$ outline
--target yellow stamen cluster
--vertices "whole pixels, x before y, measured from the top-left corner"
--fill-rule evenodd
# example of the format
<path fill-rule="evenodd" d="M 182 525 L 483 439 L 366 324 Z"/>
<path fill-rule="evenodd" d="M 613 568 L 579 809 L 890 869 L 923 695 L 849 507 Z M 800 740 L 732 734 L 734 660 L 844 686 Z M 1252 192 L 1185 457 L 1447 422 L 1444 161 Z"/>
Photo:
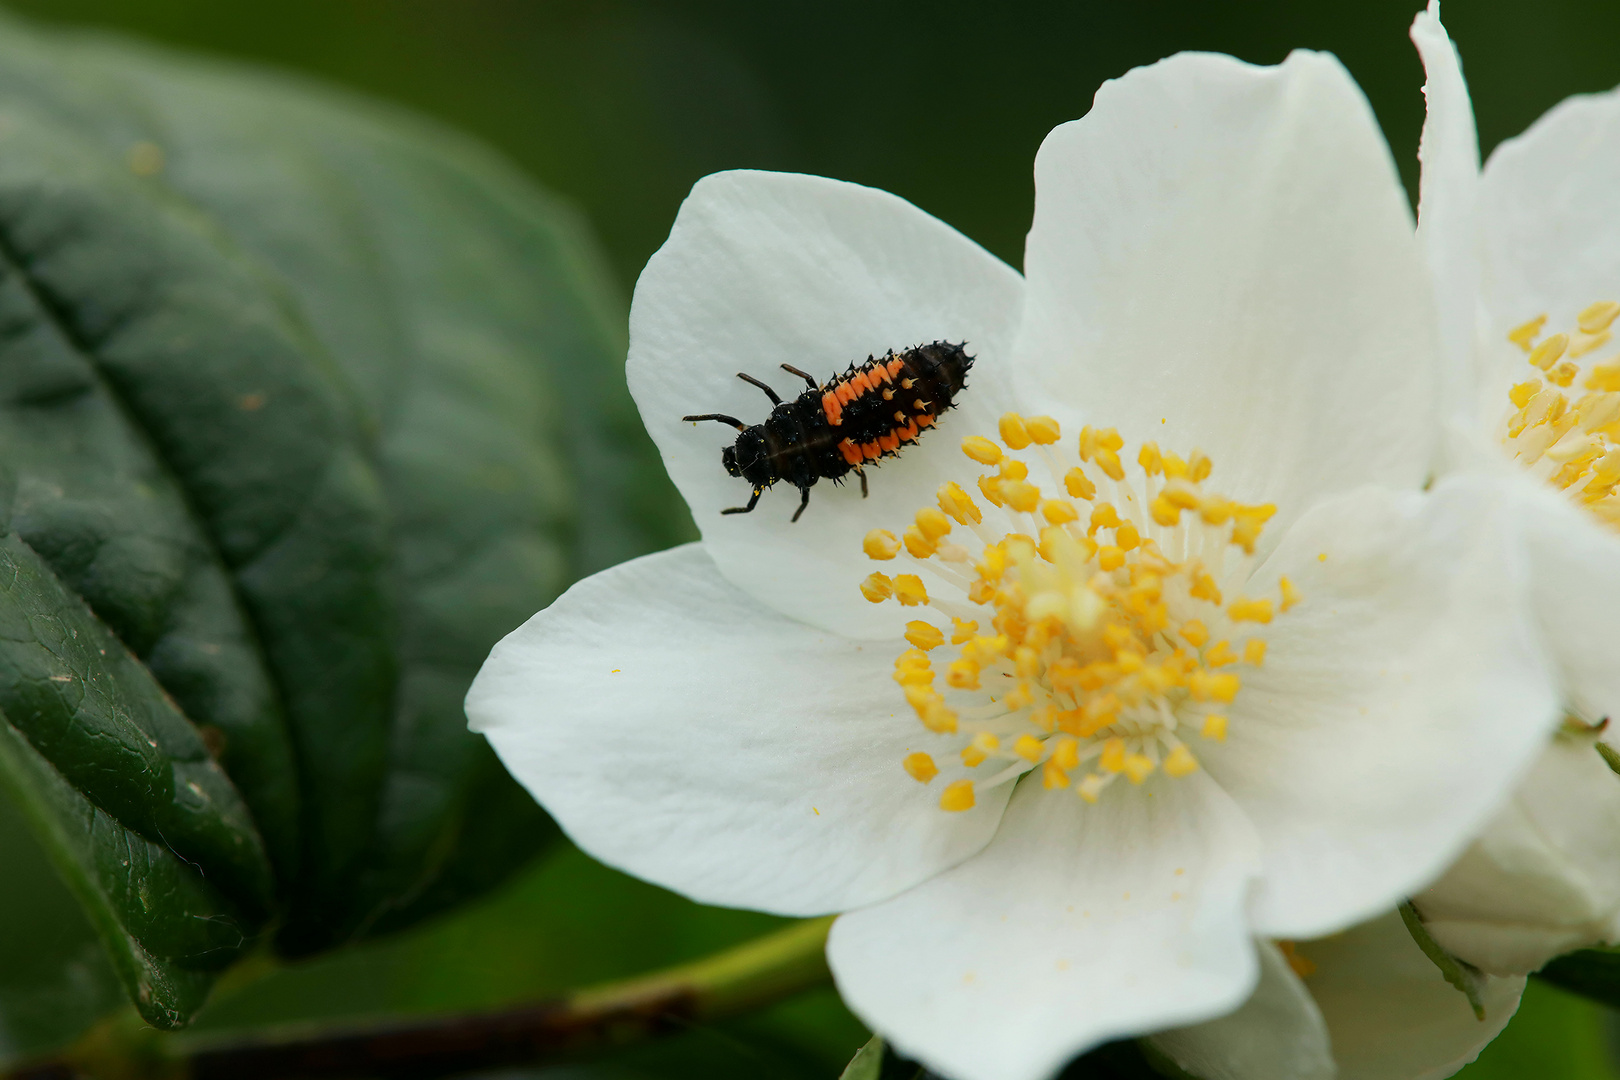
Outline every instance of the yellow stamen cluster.
<path fill-rule="evenodd" d="M 1243 505 L 1203 488 L 1213 464 L 1200 452 L 1183 459 L 1147 442 L 1135 457 L 1142 478 L 1127 480 L 1123 440 L 1114 429 L 1084 428 L 1071 455 L 1055 419 L 1007 414 L 999 422 L 999 441 L 974 435 L 961 443 L 967 458 L 993 470 L 978 477 L 978 492 L 1007 519 L 1005 528 L 985 525 L 985 510 L 956 482 L 939 488 L 937 506 L 920 509 L 900 537 L 875 529 L 862 545 L 873 560 L 907 559 L 930 575 L 927 590 L 918 575 L 873 573 L 860 587 L 870 601 L 926 606 L 935 617 L 906 622 L 907 649 L 895 662 L 894 678 L 926 729 L 950 742 L 965 769 L 999 766 L 986 780 L 954 780 L 943 789 L 941 807 L 964 811 L 975 804 L 975 793 L 1036 770 L 1045 789 L 1072 789 L 1091 803 L 1120 776 L 1137 785 L 1158 771 L 1180 778 L 1200 768 L 1184 734 L 1220 742 L 1227 735 L 1226 709 L 1243 687 L 1241 669 L 1263 665 L 1267 643 L 1255 631 L 1302 600 L 1288 578 L 1279 579 L 1277 598 L 1238 595 L 1272 505 Z M 905 771 L 924 784 L 941 774 L 933 756 L 918 750 L 904 760 Z M 1032 480 L 1030 463 L 1011 455 L 1028 449 L 1063 490 L 1044 490 Z"/>
<path fill-rule="evenodd" d="M 1540 337 L 1548 319 L 1544 314 L 1512 330 L 1507 338 L 1528 354 L 1528 363 L 1540 373 L 1513 386 L 1508 395 L 1512 406 L 1503 433 L 1504 443 L 1522 464 L 1564 492 L 1610 527 L 1620 528 L 1620 354 L 1586 366 L 1581 359 L 1610 343 L 1620 303 L 1602 300 L 1580 311 L 1573 332 Z"/>

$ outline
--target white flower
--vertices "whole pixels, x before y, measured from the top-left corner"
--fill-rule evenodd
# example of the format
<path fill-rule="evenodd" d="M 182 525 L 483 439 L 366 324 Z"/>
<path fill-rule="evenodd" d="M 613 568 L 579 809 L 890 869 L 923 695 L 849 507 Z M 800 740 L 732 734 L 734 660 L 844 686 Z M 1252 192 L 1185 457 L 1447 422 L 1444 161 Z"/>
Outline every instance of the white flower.
<path fill-rule="evenodd" d="M 634 561 L 585 580 L 498 645 L 467 698 L 470 720 L 579 844 L 604 861 L 704 901 L 799 915 L 839 911 L 828 954 L 845 1000 L 902 1051 L 959 1080 L 1035 1080 L 1097 1041 L 1221 1016 L 1247 1000 L 1260 974 L 1254 938 L 1318 938 L 1384 912 L 1452 861 L 1542 746 L 1556 710 L 1548 676 L 1520 621 L 1525 580 L 1497 486 L 1463 479 L 1423 495 L 1434 439 L 1436 324 L 1408 209 L 1366 101 L 1332 57 L 1299 52 L 1274 69 L 1203 54 L 1179 56 L 1104 86 L 1087 118 L 1054 131 L 1040 151 L 1027 281 L 939 222 L 885 193 L 806 176 L 731 172 L 698 184 L 634 294 L 628 374 L 645 421 L 704 533 L 702 543 Z M 977 360 L 956 408 L 870 477 L 872 496 L 820 483 L 797 525 L 795 495 L 769 491 L 752 514 L 721 516 L 749 494 L 717 461 L 730 429 L 680 423 L 685 414 L 761 417 L 769 403 L 737 371 L 791 386 L 784 362 L 822 376 L 872 354 L 938 340 L 964 343 Z"/>
<path fill-rule="evenodd" d="M 1390 913 L 1323 940 L 1300 943 L 1260 944 L 1261 976 L 1255 992 L 1238 1011 L 1216 1020 L 1155 1036 L 1151 1042 L 1184 1069 L 1205 1080 L 1439 1080 L 1469 1063 L 1502 1030 L 1517 1009 L 1525 977 L 1486 978 L 1480 996 L 1484 1016 L 1477 1018 L 1466 998 L 1443 979 L 1434 963 L 1420 950 L 1398 914 Z"/>
<path fill-rule="evenodd" d="M 1620 937 L 1620 782 L 1594 750 L 1606 719 L 1620 716 L 1620 645 L 1612 631 L 1620 594 L 1620 366 L 1612 338 L 1620 295 L 1620 92 L 1568 99 L 1515 139 L 1502 143 L 1481 171 L 1471 106 L 1459 62 L 1433 2 L 1411 31 L 1428 71 L 1419 231 L 1434 277 L 1448 372 L 1449 465 L 1456 474 L 1490 474 L 1521 505 L 1515 516 L 1529 551 L 1537 637 L 1557 670 L 1570 723 L 1484 834 L 1444 879 L 1415 899 L 1432 932 L 1448 949 L 1488 972 L 1528 972 L 1561 952 Z"/>

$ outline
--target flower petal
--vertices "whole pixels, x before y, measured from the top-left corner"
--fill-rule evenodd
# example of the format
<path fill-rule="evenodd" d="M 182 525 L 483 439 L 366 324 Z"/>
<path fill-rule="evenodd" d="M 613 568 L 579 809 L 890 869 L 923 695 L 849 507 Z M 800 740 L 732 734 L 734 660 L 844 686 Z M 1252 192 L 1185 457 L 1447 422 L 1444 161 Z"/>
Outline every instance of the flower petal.
<path fill-rule="evenodd" d="M 1181 54 L 1104 85 L 1090 114 L 1049 134 L 1036 159 L 1036 213 L 1027 248 L 1028 301 L 1015 371 L 1040 381 L 1028 397 L 1061 401 L 1091 424 L 1116 425 L 1129 442 L 1152 438 L 1184 454 L 1195 446 L 1211 454 L 1219 487 L 1234 499 L 1276 502 L 1279 530 L 1317 496 L 1373 481 L 1416 488 L 1430 468 L 1438 370 L 1429 286 L 1403 191 L 1370 107 L 1347 73 L 1331 55 L 1295 52 L 1280 67 L 1254 67 L 1221 55 Z"/>
<path fill-rule="evenodd" d="M 1523 977 L 1489 978 L 1483 991 L 1486 1019 L 1478 1021 L 1464 995 L 1452 987 L 1412 940 L 1398 914 L 1389 913 L 1330 938 L 1301 944 L 1297 951 L 1316 967 L 1305 982 L 1327 1022 L 1341 1080 L 1440 1080 L 1470 1062 L 1503 1029 L 1517 1009 L 1524 985 Z"/>
<path fill-rule="evenodd" d="M 580 846 L 604 862 L 704 902 L 802 915 L 840 910 L 886 898 L 961 861 L 989 842 L 1006 799 L 988 792 L 976 809 L 953 815 L 938 808 L 937 791 L 964 769 L 947 761 L 928 790 L 904 773 L 901 763 L 920 729 L 891 678 L 892 652 L 815 630 L 765 609 L 724 580 L 700 544 L 629 561 L 584 580 L 497 645 L 468 693 L 467 710 L 473 729 L 485 733 L 506 765 Z"/>
<path fill-rule="evenodd" d="M 892 633 L 892 623 L 863 600 L 856 585 L 870 570 L 860 542 L 872 527 L 899 529 L 919 506 L 933 506 L 938 485 L 963 473 L 959 442 L 964 435 L 994 430 L 995 420 L 1009 405 L 1004 368 L 1023 301 L 1019 274 L 955 231 L 896 196 L 873 189 L 812 176 L 732 171 L 701 179 L 683 205 L 667 242 L 652 258 L 637 284 L 630 319 L 629 383 L 645 422 L 723 575 L 774 610 L 839 633 L 876 637 Z M 937 340 L 965 342 L 976 360 L 966 391 L 933 431 L 870 474 L 871 499 L 861 499 L 857 484 L 817 484 L 802 520 L 791 523 L 799 492 L 781 484 L 751 514 L 722 516 L 720 510 L 747 502 L 749 485 L 724 471 L 719 453 L 737 434 L 723 423 L 682 424 L 681 416 L 721 412 L 751 423 L 763 421 L 771 407 L 764 393 L 736 378 L 738 371 L 759 377 L 788 399 L 806 390 L 803 382 L 779 369 L 786 362 L 823 381 L 856 360 Z"/>
<path fill-rule="evenodd" d="M 1427 10 L 1415 16 L 1410 35 L 1423 60 L 1427 76 L 1423 92 L 1428 106 L 1418 154 L 1422 165 L 1417 234 L 1433 274 L 1435 300 L 1440 322 L 1440 337 L 1446 363 L 1442 398 L 1449 413 L 1472 418 L 1475 410 L 1475 337 L 1480 317 L 1480 243 L 1476 211 L 1480 166 L 1477 134 L 1471 103 L 1457 51 L 1441 23 L 1439 0 L 1431 0 Z"/>
<path fill-rule="evenodd" d="M 1620 95 L 1620 91 L 1570 97 L 1549 111 L 1521 135 L 1498 145 L 1484 168 L 1480 193 L 1480 212 L 1487 257 L 1485 288 L 1493 343 L 1514 326 L 1541 313 L 1550 314 L 1549 331 L 1572 327 L 1577 312 L 1596 300 L 1620 300 L 1620 186 L 1613 181 L 1620 169 Z"/>
<path fill-rule="evenodd" d="M 1598 754 L 1590 737 L 1556 737 L 1506 806 L 1440 880 L 1413 900 L 1432 936 L 1450 952 L 1492 974 L 1524 974 L 1536 970 L 1555 956 L 1614 938 L 1620 921 L 1620 780 Z"/>
<path fill-rule="evenodd" d="M 1260 978 L 1254 992 L 1238 1011 L 1194 1026 L 1163 1032 L 1152 1037 L 1151 1042 L 1184 1070 L 1203 1080 L 1333 1080 L 1337 1075 L 1324 1019 L 1304 984 L 1294 975 L 1281 951 L 1271 941 L 1256 941 L 1260 962 Z"/>
<path fill-rule="evenodd" d="M 1620 721 L 1620 664 L 1615 661 L 1614 616 L 1620 608 L 1620 538 L 1547 485 L 1539 484 L 1522 475 L 1515 476 L 1513 488 L 1529 538 L 1539 621 L 1560 670 L 1569 706 L 1593 723 L 1610 716 Z"/>
<path fill-rule="evenodd" d="M 1070 1057 L 1107 1038 L 1207 1018 L 1237 1006 L 1255 985 L 1256 961 L 1241 909 L 1256 867 L 1251 829 L 1220 789 L 1197 773 L 1176 782 L 1155 776 L 1139 789 L 1111 790 L 1094 806 L 1026 780 L 1015 792 L 995 841 L 981 855 L 889 902 L 842 916 L 833 928 L 827 952 L 842 995 L 853 1010 L 905 1054 L 956 1080 L 1034 1080 L 1054 1074 Z"/>
<path fill-rule="evenodd" d="M 1262 838 L 1265 875 L 1253 908 L 1257 931 L 1274 937 L 1320 936 L 1379 913 L 1441 874 L 1527 771 L 1561 714 L 1555 683 L 1528 618 L 1527 574 L 1515 519 L 1517 504 L 1497 485 L 1474 477 L 1445 480 L 1426 496 L 1367 489 L 1322 504 L 1300 519 L 1253 581 L 1256 590 L 1286 574 L 1305 598 L 1268 628 L 1265 667 L 1244 676 L 1244 688 L 1230 710 L 1230 739 L 1199 748 L 1207 768 L 1251 817 Z"/>

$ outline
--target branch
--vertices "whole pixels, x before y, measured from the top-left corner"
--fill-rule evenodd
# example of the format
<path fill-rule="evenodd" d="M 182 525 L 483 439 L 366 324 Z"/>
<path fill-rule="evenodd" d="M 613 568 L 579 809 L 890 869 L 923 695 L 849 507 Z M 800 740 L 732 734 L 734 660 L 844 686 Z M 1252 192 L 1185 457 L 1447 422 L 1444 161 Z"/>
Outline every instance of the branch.
<path fill-rule="evenodd" d="M 536 1063 L 549 1058 L 632 1042 L 680 1030 L 697 1021 L 713 1021 L 756 1009 L 824 983 L 829 977 L 823 949 L 832 918 L 802 922 L 740 946 L 663 971 L 582 990 L 562 998 L 519 1008 L 403 1021 L 398 1019 L 341 1024 L 309 1023 L 259 1030 L 249 1035 L 161 1036 L 167 1065 L 153 1072 L 199 1080 L 271 1080 L 362 1075 L 390 1080 L 414 1080 L 476 1070 Z M 5 1073 L 8 1078 L 62 1076 L 75 1070 L 101 1077 L 111 1048 L 98 1039 L 94 1048 Z M 117 1074 L 130 1071 L 126 1060 Z"/>

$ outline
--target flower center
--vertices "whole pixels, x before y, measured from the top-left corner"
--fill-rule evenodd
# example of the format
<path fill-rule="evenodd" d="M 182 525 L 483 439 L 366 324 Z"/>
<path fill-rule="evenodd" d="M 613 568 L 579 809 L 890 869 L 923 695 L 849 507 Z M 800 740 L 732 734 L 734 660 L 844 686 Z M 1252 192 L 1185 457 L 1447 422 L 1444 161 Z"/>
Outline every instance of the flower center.
<path fill-rule="evenodd" d="M 1578 314 L 1574 333 L 1556 333 L 1538 341 L 1548 317 L 1544 314 L 1512 330 L 1507 338 L 1526 352 L 1530 364 L 1544 374 L 1514 385 L 1508 394 L 1513 407 L 1505 419 L 1502 442 L 1526 468 L 1560 489 L 1610 527 L 1620 529 L 1620 399 L 1620 354 L 1584 369 L 1580 359 L 1611 341 L 1611 327 L 1620 311 L 1620 303 L 1605 300 L 1591 305 Z M 1578 378 L 1583 393 L 1572 401 L 1569 393 Z"/>
<path fill-rule="evenodd" d="M 1241 504 L 1202 488 L 1213 464 L 1196 450 L 1186 461 L 1145 442 L 1130 476 L 1119 455 L 1124 442 L 1114 429 L 1082 429 L 1075 454 L 1061 446 L 1059 424 L 1051 418 L 1008 414 L 1000 420 L 1000 443 L 977 435 L 962 442 L 967 457 L 993 470 L 976 481 L 992 517 L 954 481 L 939 488 L 938 506 L 921 508 L 899 538 L 885 529 L 868 533 L 863 548 L 873 560 L 909 559 L 922 573 L 871 574 L 860 585 L 867 600 L 928 608 L 933 618 L 908 621 L 905 636 L 913 647 L 896 659 L 894 676 L 925 728 L 952 747 L 971 771 L 990 766 L 982 779 L 959 779 L 945 786 L 940 806 L 957 812 L 975 805 L 975 792 L 1012 781 L 1037 767 L 1047 790 L 1071 788 L 1090 803 L 1121 776 L 1138 785 L 1158 769 L 1178 778 L 1200 767 L 1184 736 L 1224 740 L 1228 707 L 1241 690 L 1241 669 L 1261 666 L 1267 646 L 1256 630 L 1301 599 L 1287 578 L 1279 579 L 1279 599 L 1249 598 L 1238 591 L 1250 581 L 1256 541 L 1275 506 Z M 902 763 L 914 778 L 928 784 L 941 772 L 931 754 L 917 750 Z M 1064 494 L 1055 495 L 1032 483 L 1030 463 L 1006 451 L 1026 451 Z"/>

